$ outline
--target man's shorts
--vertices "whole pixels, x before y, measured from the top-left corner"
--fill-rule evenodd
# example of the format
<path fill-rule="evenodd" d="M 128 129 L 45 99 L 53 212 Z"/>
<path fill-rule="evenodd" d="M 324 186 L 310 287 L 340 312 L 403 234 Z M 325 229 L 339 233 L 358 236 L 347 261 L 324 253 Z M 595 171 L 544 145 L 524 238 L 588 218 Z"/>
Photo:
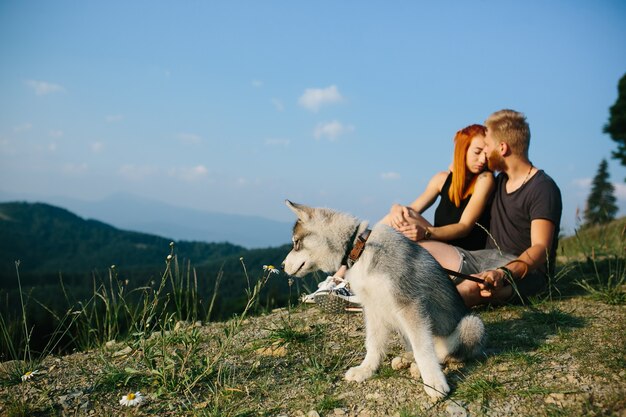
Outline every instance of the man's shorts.
<path fill-rule="evenodd" d="M 518 257 L 514 255 L 503 253 L 496 249 L 489 249 L 470 251 L 457 247 L 455 247 L 459 254 L 461 259 L 461 263 L 458 271 L 465 274 L 476 274 L 483 271 L 496 269 L 507 264 Z M 545 272 L 538 270 L 529 273 L 521 279 L 515 279 L 514 284 L 514 295 L 510 301 L 521 300 L 525 300 L 529 297 L 540 293 L 545 290 L 547 281 Z"/>

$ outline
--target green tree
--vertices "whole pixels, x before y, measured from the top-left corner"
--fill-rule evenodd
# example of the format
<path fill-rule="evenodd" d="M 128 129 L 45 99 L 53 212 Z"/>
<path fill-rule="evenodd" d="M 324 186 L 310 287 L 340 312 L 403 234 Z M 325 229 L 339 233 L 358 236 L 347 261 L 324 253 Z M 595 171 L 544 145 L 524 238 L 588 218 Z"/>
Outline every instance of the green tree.
<path fill-rule="evenodd" d="M 614 194 L 615 189 L 613 185 L 609 180 L 609 174 L 607 170 L 608 166 L 606 159 L 603 159 L 600 164 L 596 175 L 593 180 L 591 192 L 587 200 L 587 205 L 584 213 L 585 221 L 585 226 L 607 223 L 614 219 L 618 209 L 616 202 L 616 198 Z"/>
<path fill-rule="evenodd" d="M 605 133 L 609 134 L 614 141 L 617 142 L 618 147 L 617 151 L 612 151 L 612 158 L 619 159 L 622 165 L 626 166 L 626 74 L 624 74 L 618 84 L 618 96 L 614 104 L 610 107 L 609 112 L 610 112 L 609 119 L 603 130 Z"/>

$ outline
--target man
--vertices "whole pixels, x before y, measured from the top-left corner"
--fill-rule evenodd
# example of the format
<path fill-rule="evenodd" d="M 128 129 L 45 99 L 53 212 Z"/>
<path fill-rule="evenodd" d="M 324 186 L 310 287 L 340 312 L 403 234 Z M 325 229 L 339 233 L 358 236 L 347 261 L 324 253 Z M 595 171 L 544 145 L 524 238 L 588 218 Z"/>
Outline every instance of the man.
<path fill-rule="evenodd" d="M 489 116 L 485 123 L 487 130 L 484 149 L 490 170 L 499 172 L 491 209 L 490 236 L 485 250 L 469 251 L 436 241 L 422 240 L 418 242 L 428 250 L 443 267 L 467 274 L 472 274 L 484 280 L 484 285 L 463 279 L 456 287 L 468 306 L 487 303 L 502 304 L 520 297 L 524 299 L 545 289 L 548 275 L 553 274 L 562 209 L 561 193 L 555 182 L 543 171 L 533 166 L 528 157 L 528 150 L 530 139 L 530 130 L 524 114 L 511 110 L 501 110 Z"/>

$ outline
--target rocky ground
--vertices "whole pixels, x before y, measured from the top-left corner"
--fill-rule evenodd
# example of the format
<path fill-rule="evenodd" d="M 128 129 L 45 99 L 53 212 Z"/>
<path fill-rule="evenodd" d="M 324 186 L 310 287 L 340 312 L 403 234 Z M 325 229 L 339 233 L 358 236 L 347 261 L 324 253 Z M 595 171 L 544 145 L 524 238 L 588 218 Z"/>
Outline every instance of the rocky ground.
<path fill-rule="evenodd" d="M 0 416 L 117 416 L 121 415 L 144 416 L 344 416 L 348 417 L 389 416 L 546 416 L 603 415 L 626 416 L 626 309 L 624 305 L 610 306 L 583 295 L 531 306 L 516 306 L 476 311 L 486 323 L 489 339 L 482 357 L 464 364 L 450 364 L 444 369 L 453 392 L 440 402 L 431 402 L 425 393 L 420 380 L 412 377 L 409 369 L 393 370 L 389 362 L 402 351 L 398 339 L 390 340 L 390 352 L 383 366 L 373 378 L 359 384 L 343 380 L 344 372 L 364 357 L 364 326 L 362 314 L 325 315 L 313 306 L 301 306 L 247 319 L 238 327 L 230 323 L 190 324 L 180 323 L 170 332 L 152 336 L 156 345 L 111 342 L 101 349 L 59 357 L 47 356 L 29 380 L 17 382 L 13 369 L 21 369 L 16 362 L 3 363 L 0 378 L 5 382 L 0 389 Z M 142 391 L 145 400 L 137 407 L 124 407 L 118 403 L 124 394 L 136 391 Z"/>

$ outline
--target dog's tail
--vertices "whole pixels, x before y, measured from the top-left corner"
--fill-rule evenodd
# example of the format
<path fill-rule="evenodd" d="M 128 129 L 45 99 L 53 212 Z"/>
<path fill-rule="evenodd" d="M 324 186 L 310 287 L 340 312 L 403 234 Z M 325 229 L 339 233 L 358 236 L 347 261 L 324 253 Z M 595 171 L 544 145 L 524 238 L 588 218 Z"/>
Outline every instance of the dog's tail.
<path fill-rule="evenodd" d="M 464 360 L 476 356 L 481 352 L 485 336 L 485 328 L 481 319 L 477 315 L 470 314 L 463 317 L 453 332 L 447 337 L 448 359 L 455 360 Z"/>

